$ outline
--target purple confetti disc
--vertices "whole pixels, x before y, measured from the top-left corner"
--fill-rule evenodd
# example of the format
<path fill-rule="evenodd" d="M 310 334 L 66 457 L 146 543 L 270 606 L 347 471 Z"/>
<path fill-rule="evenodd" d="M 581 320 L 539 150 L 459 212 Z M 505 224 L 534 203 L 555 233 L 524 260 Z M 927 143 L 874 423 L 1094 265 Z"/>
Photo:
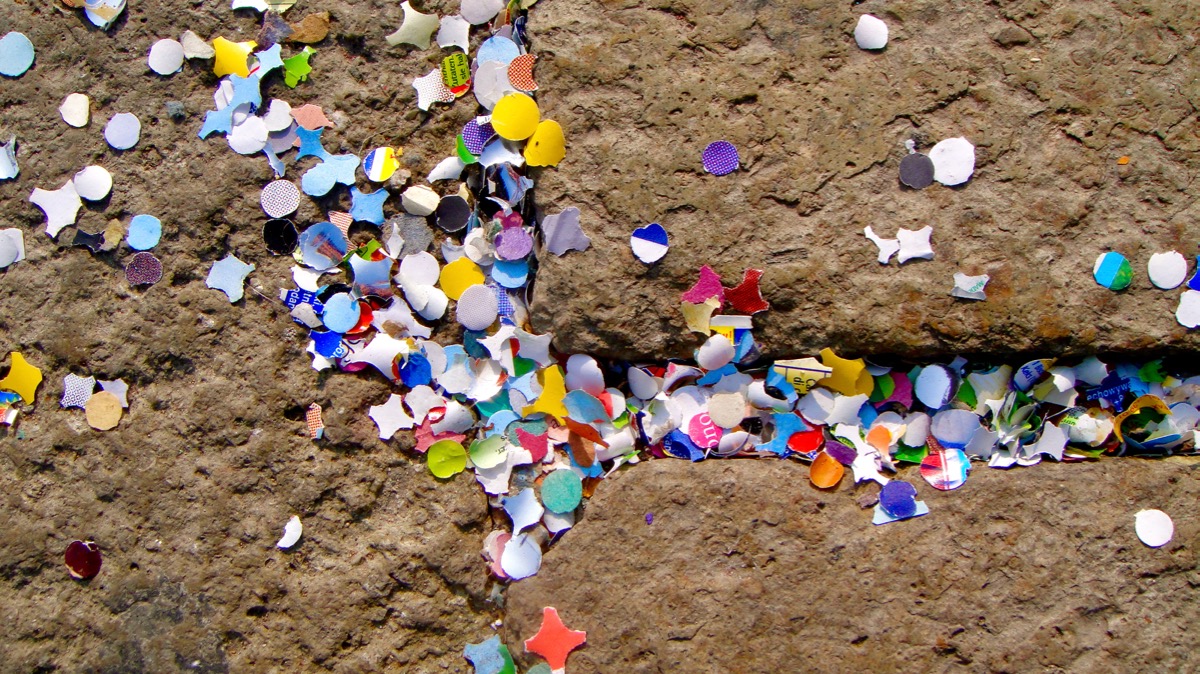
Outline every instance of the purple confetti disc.
<path fill-rule="evenodd" d="M 737 150 L 732 144 L 726 141 L 717 141 L 708 145 L 704 150 L 702 156 L 703 165 L 706 170 L 714 175 L 721 176 L 731 173 L 739 168 L 739 158 Z"/>
<path fill-rule="evenodd" d="M 513 227 L 502 230 L 495 236 L 495 247 L 497 256 L 502 260 L 513 261 L 523 259 L 532 251 L 533 241 L 532 237 L 522 227 Z"/>
<path fill-rule="evenodd" d="M 473 119 L 464 126 L 462 133 L 464 144 L 469 152 L 474 155 L 480 155 L 487 141 L 495 136 L 495 132 L 490 122 L 480 125 Z"/>
<path fill-rule="evenodd" d="M 163 273 L 162 264 L 155 256 L 147 252 L 138 252 L 125 267 L 126 280 L 133 286 L 144 285 L 151 285 L 161 280 Z"/>
<path fill-rule="evenodd" d="M 902 518 L 911 517 L 916 511 L 916 489 L 910 483 L 894 480 L 882 487 L 879 497 L 879 503 L 886 513 L 895 518 Z"/>

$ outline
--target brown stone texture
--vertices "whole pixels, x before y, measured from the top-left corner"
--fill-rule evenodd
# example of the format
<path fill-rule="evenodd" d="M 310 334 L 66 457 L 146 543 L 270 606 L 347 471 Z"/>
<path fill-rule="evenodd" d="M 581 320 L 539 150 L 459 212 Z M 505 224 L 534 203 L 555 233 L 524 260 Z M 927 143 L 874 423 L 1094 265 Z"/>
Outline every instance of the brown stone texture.
<path fill-rule="evenodd" d="M 3 128 L 19 138 L 20 177 L 0 183 L 1 226 L 22 228 L 29 258 L 0 273 L 0 372 L 7 371 L 9 350 L 20 351 L 46 375 L 33 410 L 22 414 L 15 430 L 0 426 L 0 622 L 0 672 L 469 671 L 461 646 L 485 637 L 499 613 L 477 551 L 490 523 L 484 497 L 468 475 L 444 483 L 433 479 L 406 439 L 383 444 L 366 410 L 387 400 L 389 386 L 379 375 L 316 374 L 309 366 L 305 334 L 277 298 L 295 261 L 269 255 L 261 239 L 260 187 L 273 178 L 264 158 L 237 156 L 220 136 L 202 140 L 196 136 L 217 84 L 210 61 L 192 61 L 171 78 L 151 74 L 145 56 L 154 41 L 191 29 L 204 38 L 254 39 L 260 22 L 253 11 L 229 11 L 229 0 L 134 0 L 108 34 L 91 26 L 82 15 L 47 2 L 0 3 L 0 32 L 19 29 L 36 44 L 36 63 L 25 76 L 0 82 Z M 425 116 L 416 110 L 411 80 L 436 66 L 439 52 L 387 46 L 383 39 L 402 19 L 398 2 L 300 2 L 295 15 L 329 10 L 335 30 L 312 58 L 312 79 L 293 90 L 274 77 L 263 96 L 321 105 L 338 125 L 323 134 L 327 150 L 360 154 L 380 145 L 405 146 L 404 168 L 421 177 L 452 150 L 452 136 L 475 112 L 466 103 Z M 35 186 L 54 189 L 92 162 L 106 167 L 115 178 L 112 197 L 81 209 L 78 227 L 92 233 L 143 212 L 163 220 L 163 240 L 152 252 L 164 262 L 165 278 L 153 287 L 130 289 L 122 272 L 133 250 L 99 254 L 68 246 L 76 230 L 67 227 L 54 242 L 43 233 L 43 213 L 25 200 Z M 117 429 L 102 434 L 87 427 L 82 409 L 59 409 L 63 375 L 71 373 L 128 381 L 130 407 Z M 257 266 L 237 304 L 204 285 L 211 264 L 231 253 Z M 94 539 L 104 552 L 104 567 L 93 581 L 82 583 L 69 579 L 62 554 L 73 539 Z M 127 153 L 108 149 L 101 132 L 111 114 L 128 111 L 141 117 L 142 141 Z M 92 97 L 92 121 L 85 129 L 68 128 L 56 111 L 64 96 L 77 90 Z M 347 210 L 345 188 L 326 200 L 303 199 L 297 223 L 318 222 L 325 209 Z M 326 441 L 304 437 L 304 409 L 315 401 L 325 409 Z M 301 516 L 305 535 L 291 552 L 273 547 L 290 515 Z M 164 105 L 172 99 L 184 103 L 187 119 L 172 122 Z M 294 180 L 315 161 L 308 158 L 287 173 Z M 398 189 L 387 212 L 400 212 Z"/>
<path fill-rule="evenodd" d="M 849 477 L 828 493 L 809 486 L 806 466 L 780 461 L 654 461 L 606 480 L 586 507 L 586 516 L 547 556 L 540 575 L 509 588 L 505 629 L 515 653 L 539 627 L 542 606 L 555 606 L 569 628 L 588 631 L 588 645 L 570 656 L 568 672 L 697 672 L 1092 672 L 1189 671 L 1196 668 L 1200 642 L 1192 627 L 1200 613 L 1192 598 L 1200 581 L 1196 553 L 1200 524 L 1192 505 L 1200 494 L 1196 460 L 1141 461 L 1130 459 L 1076 465 L 1048 464 L 1006 472 L 977 466 L 960 490 L 939 493 L 923 482 L 914 467 L 902 470 L 899 477 L 913 483 L 932 512 L 925 517 L 874 527 L 853 496 L 878 488 L 851 486 Z M 1174 516 L 1175 539 L 1159 550 L 1144 547 L 1134 535 L 1134 513 L 1158 507 Z"/>
<path fill-rule="evenodd" d="M 1198 340 L 1173 318 L 1180 291 L 1153 290 L 1145 271 L 1151 253 L 1175 249 L 1191 257 L 1200 238 L 1193 182 L 1200 167 L 1195 38 L 1200 6 L 1186 0 L 1135 2 L 1006 1 L 950 4 L 939 0 L 739 2 L 728 0 L 587 1 L 539 4 L 531 14 L 544 115 L 561 121 L 568 134 L 567 161 L 539 176 L 539 204 L 547 213 L 578 206 L 593 248 L 559 258 L 543 253 L 536 291 L 535 326 L 554 331 L 559 349 L 627 357 L 688 355 L 700 337 L 686 334 L 677 302 L 707 263 L 733 287 L 747 268 L 761 268 L 770 311 L 755 318 L 756 335 L 771 355 L 811 354 L 825 346 L 857 354 L 892 353 L 915 356 L 952 352 L 1077 353 L 1155 348 L 1194 349 Z M 939 140 L 960 136 L 974 142 L 978 162 L 973 180 L 959 188 L 902 189 L 897 170 L 909 138 L 926 152 Z M 881 267 L 862 229 L 869 225 L 883 237 L 932 224 L 935 259 Z M 633 228 L 659 221 L 670 232 L 672 247 L 664 260 L 649 269 L 632 256 L 627 240 Z M 1136 273 L 1131 289 L 1116 294 L 1097 285 L 1090 274 L 1095 259 L 1110 249 L 1127 255 Z M 739 148 L 743 170 L 721 178 L 704 173 L 700 159 L 704 146 L 723 138 Z M 852 29 L 863 12 L 886 21 L 892 39 L 885 50 L 870 53 L 855 46 Z M 953 275 L 957 272 L 991 275 L 985 302 L 952 299 Z"/>

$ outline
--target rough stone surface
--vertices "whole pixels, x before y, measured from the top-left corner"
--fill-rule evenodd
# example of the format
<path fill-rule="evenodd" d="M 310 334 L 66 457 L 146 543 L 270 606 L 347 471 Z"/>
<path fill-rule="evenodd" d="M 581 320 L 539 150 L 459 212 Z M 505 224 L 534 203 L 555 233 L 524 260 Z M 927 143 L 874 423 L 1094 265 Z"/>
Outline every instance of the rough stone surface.
<path fill-rule="evenodd" d="M 145 64 L 152 43 L 192 29 L 205 38 L 254 39 L 259 23 L 255 12 L 229 10 L 229 0 L 133 2 L 107 35 L 53 2 L 0 4 L 0 31 L 21 30 L 37 45 L 37 62 L 25 76 L 0 83 L 3 124 L 20 142 L 20 177 L 0 183 L 3 226 L 23 229 L 29 258 L 0 273 L 0 372 L 6 371 L 8 350 L 19 350 L 46 375 L 32 413 L 22 414 L 16 431 L 0 426 L 0 489 L 4 495 L 0 547 L 1 670 L 19 672 L 469 671 L 461 646 L 485 637 L 498 614 L 477 551 L 489 525 L 485 501 L 469 476 L 438 483 L 415 455 L 398 450 L 412 439 L 381 443 L 366 410 L 387 400 L 390 388 L 377 374 L 331 375 L 311 371 L 302 333 L 277 298 L 294 261 L 269 255 L 261 238 L 260 187 L 273 179 L 264 158 L 236 156 L 223 139 L 196 137 L 217 83 L 209 61 L 191 61 L 173 78 L 155 77 Z M 428 120 L 416 110 L 410 80 L 434 67 L 439 54 L 386 45 L 382 36 L 401 22 L 399 3 L 332 1 L 319 5 L 334 16 L 333 34 L 317 48 L 310 82 L 291 90 L 275 77 L 263 95 L 322 105 L 338 126 L 323 135 L 329 151 L 360 154 L 379 145 L 405 145 L 404 167 L 421 177 L 453 148 L 447 141 L 474 111 L 466 104 L 447 109 Z M 164 262 L 164 279 L 148 289 L 129 289 L 122 269 L 133 253 L 126 246 L 105 255 L 68 247 L 73 227 L 52 241 L 43 232 L 43 214 L 25 200 L 36 185 L 53 190 L 91 162 L 105 166 L 115 177 L 112 197 L 81 209 L 78 226 L 91 233 L 144 212 L 163 221 L 163 240 L 152 252 Z M 59 410 L 63 376 L 70 372 L 128 381 L 130 408 L 116 430 L 100 434 L 87 427 L 82 409 Z M 223 293 L 204 287 L 210 265 L 231 252 L 255 266 L 243 300 L 231 305 Z M 65 548 L 75 538 L 96 540 L 104 554 L 103 570 L 87 584 L 71 580 L 62 562 Z M 138 113 L 143 135 L 136 148 L 119 154 L 106 147 L 101 132 L 112 113 Z M 83 129 L 68 128 L 56 111 L 64 96 L 77 90 L 92 97 L 92 122 Z M 318 221 L 324 208 L 349 209 L 345 188 L 318 203 L 303 198 L 297 223 Z M 325 408 L 327 440 L 314 443 L 304 436 L 303 410 L 315 400 Z M 292 514 L 302 517 L 305 537 L 289 552 L 273 548 Z M 167 116 L 166 101 L 183 101 L 188 116 L 177 124 Z M 316 160 L 307 159 L 288 173 L 294 180 Z M 395 195 L 386 210 L 401 212 Z"/>
<path fill-rule="evenodd" d="M 929 516 L 878 527 L 870 525 L 870 512 L 857 508 L 848 477 L 831 493 L 811 488 L 803 465 L 772 461 L 650 462 L 607 480 L 588 504 L 586 517 L 547 555 L 540 574 L 509 589 L 505 639 L 519 653 L 521 641 L 537 632 L 542 606 L 555 606 L 569 628 L 588 631 L 588 645 L 570 656 L 569 672 L 843 672 L 852 671 L 991 672 L 1182 671 L 1195 669 L 1200 640 L 1191 627 L 1200 616 L 1193 595 L 1200 580 L 1196 552 L 1200 526 L 1193 504 L 1200 495 L 1196 460 L 1141 461 L 1129 459 L 1077 465 L 1047 464 L 1007 472 L 977 467 L 961 490 L 941 494 L 924 483 L 912 467 L 901 472 L 932 510 Z M 1134 533 L 1134 513 L 1145 508 L 1160 508 L 1174 517 L 1174 540 L 1160 550 L 1143 547 Z"/>
<path fill-rule="evenodd" d="M 755 319 L 756 335 L 772 355 L 810 354 L 825 346 L 856 353 L 1034 352 L 1057 353 L 1196 347 L 1200 342 L 1173 319 L 1179 293 L 1153 290 L 1144 268 L 1152 253 L 1174 249 L 1191 256 L 1200 237 L 1200 209 L 1191 186 L 1200 166 L 1194 36 L 1200 5 L 1186 0 L 1071 3 L 1009 1 L 961 4 L 950 11 L 942 0 L 831 2 L 823 0 L 748 3 L 729 0 L 599 1 L 544 3 L 531 13 L 540 80 L 550 83 L 538 97 L 545 115 L 562 121 L 570 143 L 566 162 L 539 177 L 539 203 L 547 213 L 578 206 L 593 249 L 559 258 L 544 253 L 535 296 L 535 326 L 554 331 L 560 349 L 628 357 L 688 355 L 700 336 L 686 334 L 678 303 L 702 264 L 711 264 L 731 287 L 748 267 L 764 268 L 763 290 L 773 309 Z M 975 177 L 963 187 L 910 190 L 898 184 L 898 166 L 910 138 L 925 152 L 938 140 L 965 135 L 978 148 Z M 881 267 L 862 229 L 869 224 L 881 235 L 933 225 L 934 260 Z M 665 259 L 649 269 L 632 257 L 627 240 L 632 229 L 657 220 L 670 232 L 672 247 Z M 1095 257 L 1111 248 L 1127 255 L 1136 271 L 1132 289 L 1114 294 L 1091 280 Z M 704 146 L 722 138 L 738 146 L 744 169 L 723 178 L 704 173 L 699 159 Z M 887 21 L 892 41 L 881 53 L 858 50 L 851 34 L 862 12 Z M 987 302 L 958 301 L 949 295 L 954 272 L 991 275 Z"/>

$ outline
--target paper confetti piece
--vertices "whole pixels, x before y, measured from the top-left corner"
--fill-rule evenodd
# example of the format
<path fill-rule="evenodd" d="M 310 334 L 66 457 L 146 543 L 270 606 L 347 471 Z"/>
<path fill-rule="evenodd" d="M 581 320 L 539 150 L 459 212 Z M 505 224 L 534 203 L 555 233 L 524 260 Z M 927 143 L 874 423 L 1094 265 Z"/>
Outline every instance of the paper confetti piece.
<path fill-rule="evenodd" d="M 107 143 L 115 149 L 124 151 L 134 147 L 140 139 L 141 125 L 137 116 L 131 113 L 118 113 L 111 117 L 105 128 L 104 136 Z"/>
<path fill-rule="evenodd" d="M 87 402 L 85 408 L 87 423 L 96 430 L 103 431 L 111 430 L 116 427 L 123 415 L 123 408 L 118 398 L 112 393 L 105 391 L 101 391 L 92 395 Z"/>
<path fill-rule="evenodd" d="M 644 263 L 651 264 L 663 258 L 669 250 L 669 243 L 667 231 L 658 223 L 651 224 L 635 229 L 630 238 L 630 245 L 635 256 Z"/>
<path fill-rule="evenodd" d="M 888 42 L 888 27 L 883 21 L 872 15 L 864 14 L 859 19 L 854 31 L 855 40 L 859 48 L 866 50 L 877 50 L 884 49 Z"/>
<path fill-rule="evenodd" d="M 525 92 L 534 92 L 539 88 L 533 78 L 533 69 L 537 58 L 535 54 L 527 53 L 518 56 L 509 62 L 507 71 L 509 82 L 518 89 Z"/>
<path fill-rule="evenodd" d="M 72 93 L 65 97 L 59 108 L 60 117 L 70 126 L 77 128 L 81 128 L 88 125 L 90 118 L 90 100 L 87 95 L 80 93 Z"/>
<path fill-rule="evenodd" d="M 9 32 L 0 39 L 0 74 L 9 77 L 20 77 L 32 66 L 35 56 L 34 44 L 24 34 L 17 32 Z"/>
<path fill-rule="evenodd" d="M 132 257 L 125 267 L 125 273 L 127 281 L 131 286 L 152 285 L 158 282 L 163 277 L 163 268 L 161 263 L 153 254 L 146 252 L 139 252 Z"/>
<path fill-rule="evenodd" d="M 923 189 L 931 185 L 934 181 L 935 168 L 933 162 L 927 155 L 919 153 L 910 153 L 901 160 L 899 167 L 899 178 L 902 184 L 913 189 Z"/>
<path fill-rule="evenodd" d="M 960 272 L 954 274 L 954 286 L 950 294 L 955 297 L 974 300 L 986 300 L 985 288 L 990 279 L 988 275 L 969 276 Z"/>
<path fill-rule="evenodd" d="M 1097 258 L 1093 268 L 1093 277 L 1098 284 L 1111 290 L 1119 291 L 1128 287 L 1132 280 L 1132 268 L 1127 259 L 1122 254 L 1110 251 L 1102 254 Z"/>
<path fill-rule="evenodd" d="M 530 138 L 538 128 L 540 117 L 539 108 L 533 98 L 524 93 L 516 92 L 504 95 L 495 105 L 491 117 L 491 125 L 499 136 L 508 140 L 518 141 Z"/>
<path fill-rule="evenodd" d="M 68 408 L 73 407 L 84 408 L 88 400 L 92 397 L 97 382 L 92 376 L 84 377 L 70 373 L 63 378 L 63 393 L 59 403 L 62 408 Z"/>
<path fill-rule="evenodd" d="M 711 298 L 716 299 L 718 308 L 723 304 L 725 297 L 725 290 L 721 283 L 721 279 L 712 268 L 707 265 L 700 267 L 698 281 L 687 291 L 682 294 L 681 301 L 693 304 L 700 304 Z"/>
<path fill-rule="evenodd" d="M 965 183 L 971 178 L 975 165 L 975 147 L 963 137 L 945 139 L 936 144 L 929 152 L 929 157 L 934 165 L 934 180 L 949 187 Z"/>
<path fill-rule="evenodd" d="M 306 409 L 306 426 L 309 438 L 313 440 L 322 439 L 325 427 L 322 416 L 322 409 L 320 405 L 314 402 Z"/>
<path fill-rule="evenodd" d="M 723 176 L 733 172 L 739 168 L 740 160 L 737 150 L 730 142 L 721 140 L 711 143 L 705 148 L 702 154 L 702 162 L 706 171 L 714 175 Z"/>
<path fill-rule="evenodd" d="M 427 467 L 434 476 L 441 479 L 448 479 L 463 471 L 466 466 L 467 452 L 459 442 L 452 440 L 447 439 L 437 441 L 430 446 L 427 452 Z"/>
<path fill-rule="evenodd" d="M 0 269 L 5 268 L 21 260 L 25 259 L 25 249 L 22 230 L 15 228 L 7 228 L 5 229 L 0 229 Z"/>
<path fill-rule="evenodd" d="M 64 553 L 64 561 L 71 577 L 77 580 L 87 580 L 97 576 L 102 566 L 102 555 L 99 547 L 92 541 L 84 541 L 76 540 L 69 544 Z"/>
<path fill-rule="evenodd" d="M 1148 547 L 1156 548 L 1166 545 L 1174 535 L 1174 525 L 1172 520 L 1165 512 L 1155 509 L 1139 511 L 1135 516 L 1135 530 L 1139 539 Z"/>
<path fill-rule="evenodd" d="M 244 285 L 246 277 L 255 269 L 255 265 L 244 263 L 235 256 L 231 254 L 212 265 L 205 284 L 210 288 L 220 290 L 228 296 L 230 303 L 236 302 L 242 299 L 244 294 Z"/>
<path fill-rule="evenodd" d="M 439 28 L 439 18 L 435 15 L 423 14 L 412 7 L 410 3 L 406 1 L 401 5 L 404 17 L 400 27 L 394 32 L 388 35 L 385 39 L 389 45 L 409 44 L 422 49 L 428 49 L 433 32 Z"/>
<path fill-rule="evenodd" d="M 554 607 L 544 607 L 542 625 L 536 634 L 524 642 L 525 651 L 543 657 L 553 671 L 564 670 L 569 653 L 586 643 L 586 632 L 570 630 L 565 626 Z"/>
<path fill-rule="evenodd" d="M 544 234 L 546 248 L 553 254 L 560 257 L 571 250 L 585 251 L 590 246 L 591 240 L 582 230 L 580 223 L 580 210 L 575 207 L 570 207 L 557 214 L 546 216 L 541 225 Z"/>
<path fill-rule="evenodd" d="M 276 180 L 266 185 L 263 189 L 260 196 L 260 203 L 265 213 L 272 218 L 282 218 L 295 212 L 299 206 L 300 191 L 292 182 L 285 180 Z"/>
<path fill-rule="evenodd" d="M 222 77 L 228 75 L 237 75 L 244 78 L 249 76 L 249 68 L 247 62 L 249 55 L 256 45 L 254 41 L 236 43 L 218 35 L 212 42 L 215 57 L 213 69 L 215 76 Z"/>
<path fill-rule="evenodd" d="M 11 391 L 20 395 L 26 404 L 33 404 L 36 390 L 42 381 L 42 374 L 40 369 L 28 363 L 21 353 L 13 351 L 10 355 L 11 366 L 8 373 L 0 382 L 0 391 Z"/>
<path fill-rule="evenodd" d="M 539 122 L 535 130 L 528 140 L 523 153 L 526 163 L 530 166 L 557 166 L 565 157 L 565 140 L 562 128 L 557 121 L 550 120 L 544 120 Z"/>
<path fill-rule="evenodd" d="M 276 544 L 277 548 L 286 550 L 294 546 L 302 536 L 303 532 L 303 524 L 298 516 L 293 515 L 284 526 L 283 534 Z"/>
<path fill-rule="evenodd" d="M 414 79 L 412 85 L 417 92 L 418 108 L 427 112 L 434 103 L 453 103 L 457 97 L 443 82 L 440 69 L 435 68 L 425 75 Z"/>
<path fill-rule="evenodd" d="M 759 286 L 759 282 L 764 273 L 763 270 L 753 269 L 747 269 L 744 274 L 742 282 L 736 287 L 729 289 L 725 289 L 725 297 L 738 313 L 750 315 L 767 310 L 771 307 L 762 297 Z"/>
<path fill-rule="evenodd" d="M 184 47 L 181 43 L 172 39 L 161 39 L 151 46 L 147 59 L 148 67 L 157 74 L 167 76 L 174 74 L 181 69 L 185 59 Z"/>
<path fill-rule="evenodd" d="M 934 229 L 930 226 L 926 226 L 919 230 L 914 231 L 902 228 L 898 230 L 897 237 L 899 244 L 897 260 L 902 265 L 912 259 L 933 259 L 934 255 L 930 240 Z"/>
<path fill-rule="evenodd" d="M 1150 258 L 1147 266 L 1150 280 L 1156 287 L 1166 290 L 1174 289 L 1183 283 L 1187 275 L 1187 259 L 1177 251 L 1166 252 L 1153 254 Z"/>
<path fill-rule="evenodd" d="M 72 181 L 68 181 L 65 185 L 57 190 L 50 191 L 34 188 L 28 200 L 42 210 L 46 217 L 46 233 L 53 238 L 66 226 L 74 225 L 82 203 Z"/>

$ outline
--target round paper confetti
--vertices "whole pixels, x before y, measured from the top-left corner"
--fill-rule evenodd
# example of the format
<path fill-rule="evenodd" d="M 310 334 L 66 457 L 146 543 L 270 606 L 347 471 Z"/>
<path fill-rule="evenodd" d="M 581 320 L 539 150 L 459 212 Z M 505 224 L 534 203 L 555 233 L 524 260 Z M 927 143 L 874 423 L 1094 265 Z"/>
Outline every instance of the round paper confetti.
<path fill-rule="evenodd" d="M 913 485 L 907 482 L 896 480 L 892 480 L 882 488 L 879 497 L 880 506 L 889 515 L 894 518 L 905 518 L 913 516 L 917 510 L 916 499 L 917 491 Z"/>
<path fill-rule="evenodd" d="M 810 480 L 816 488 L 826 489 L 834 487 L 840 482 L 844 474 L 844 466 L 826 452 L 819 452 L 810 467 Z"/>
<path fill-rule="evenodd" d="M 1148 263 L 1148 273 L 1151 281 L 1156 287 L 1166 290 L 1174 289 L 1183 283 L 1187 274 L 1187 262 L 1183 255 L 1176 251 L 1153 254 Z"/>
<path fill-rule="evenodd" d="M 536 102 L 528 95 L 521 93 L 510 93 L 501 98 L 493 109 L 491 123 L 497 134 L 503 138 L 514 141 L 527 139 L 535 132 L 540 120 L 540 113 Z"/>
<path fill-rule="evenodd" d="M 523 155 L 528 166 L 557 166 L 565 157 L 565 139 L 561 125 L 553 120 L 543 120 L 538 125 L 534 133 L 528 140 Z"/>
<path fill-rule="evenodd" d="M 60 115 L 64 121 L 69 125 L 76 128 L 82 128 L 88 124 L 90 117 L 90 99 L 85 94 L 79 93 L 72 93 L 65 97 L 59 108 Z"/>
<path fill-rule="evenodd" d="M 111 118 L 105 128 L 104 134 L 106 141 L 113 148 L 119 150 L 127 150 L 135 146 L 139 142 L 141 129 L 140 120 L 133 113 L 118 113 Z"/>
<path fill-rule="evenodd" d="M 1135 530 L 1140 540 L 1149 547 L 1161 547 L 1170 541 L 1174 533 L 1173 521 L 1165 512 L 1156 509 L 1139 511 L 1135 516 Z"/>
<path fill-rule="evenodd" d="M 967 182 L 973 174 L 975 163 L 974 146 L 964 138 L 959 137 L 943 140 L 936 144 L 929 152 L 929 157 L 934 166 L 934 180 L 946 186 L 953 186 Z"/>
<path fill-rule="evenodd" d="M 886 23 L 874 16 L 865 13 L 859 19 L 854 32 L 856 43 L 863 50 L 878 50 L 886 47 L 889 35 Z"/>
<path fill-rule="evenodd" d="M 275 180 L 265 186 L 260 194 L 260 203 L 265 213 L 272 218 L 282 218 L 293 213 L 298 209 L 300 196 L 299 189 L 291 182 L 287 180 Z"/>
<path fill-rule="evenodd" d="M 715 393 L 709 401 L 708 412 L 710 418 L 715 425 L 724 429 L 731 429 L 739 425 L 742 419 L 746 417 L 746 398 L 740 391 Z"/>
<path fill-rule="evenodd" d="M 514 289 L 523 287 L 527 281 L 529 268 L 526 259 L 513 261 L 499 260 L 494 262 L 491 272 L 492 279 L 503 288 Z"/>
<path fill-rule="evenodd" d="M 463 471 L 466 466 L 467 453 L 461 444 L 452 440 L 441 440 L 431 445 L 427 452 L 427 465 L 431 473 L 436 477 L 443 479 L 447 479 Z"/>
<path fill-rule="evenodd" d="M 1185 327 L 1192 329 L 1200 326 L 1200 291 L 1188 289 L 1183 292 L 1177 305 L 1176 316 L 1178 322 Z"/>
<path fill-rule="evenodd" d="M 138 252 L 125 267 L 126 280 L 133 286 L 144 285 L 151 285 L 161 280 L 163 273 L 162 263 L 152 254 L 145 252 Z"/>
<path fill-rule="evenodd" d="M 172 39 L 162 39 L 155 43 L 151 48 L 148 55 L 148 65 L 152 71 L 160 75 L 172 75 L 180 70 L 184 62 L 184 50 L 181 43 Z"/>
<path fill-rule="evenodd" d="M 931 451 L 922 461 L 920 465 L 920 472 L 922 476 L 931 486 L 944 491 L 956 489 L 962 486 L 965 482 L 969 468 L 969 460 L 961 449 L 945 449 L 941 451 Z"/>
<path fill-rule="evenodd" d="M 334 332 L 343 334 L 349 332 L 358 324 L 361 311 L 359 303 L 349 293 L 337 293 L 325 300 L 322 321 L 328 329 Z"/>
<path fill-rule="evenodd" d="M 295 226 L 291 221 L 283 219 L 271 219 L 264 224 L 263 233 L 264 241 L 270 253 L 277 255 L 291 255 L 295 250 L 298 244 L 298 233 Z"/>
<path fill-rule="evenodd" d="M 714 423 L 708 413 L 701 413 L 694 416 L 688 424 L 688 436 L 700 449 L 711 449 L 717 446 L 723 433 Z"/>
<path fill-rule="evenodd" d="M 9 32 L 0 39 L 0 75 L 11 77 L 20 77 L 33 65 L 35 54 L 33 43 L 23 34 L 18 32 Z"/>
<path fill-rule="evenodd" d="M 462 257 L 447 264 L 441 269 L 439 283 L 446 296 L 453 300 L 458 300 L 469 287 L 484 283 L 484 276 L 479 266 L 468 258 Z"/>
<path fill-rule="evenodd" d="M 90 426 L 97 430 L 103 431 L 110 430 L 117 426 L 123 414 L 123 409 L 119 398 L 109 391 L 101 391 L 90 396 L 85 406 L 86 419 Z"/>
<path fill-rule="evenodd" d="M 708 144 L 702 154 L 702 160 L 705 170 L 712 174 L 722 176 L 731 173 L 739 168 L 740 161 L 737 149 L 730 143 L 726 141 L 718 141 Z"/>
<path fill-rule="evenodd" d="M 395 149 L 390 147 L 383 147 L 372 150 L 363 160 L 363 169 L 369 180 L 379 183 L 386 181 L 393 175 L 400 165 Z"/>
<path fill-rule="evenodd" d="M 303 263 L 315 269 L 327 270 L 340 263 L 344 257 L 348 248 L 348 242 L 344 233 L 331 222 L 320 222 L 309 227 L 302 232 L 299 239 Z"/>
<path fill-rule="evenodd" d="M 135 250 L 143 251 L 151 249 L 159 243 L 162 231 L 161 221 L 156 217 L 148 215 L 136 215 L 130 223 L 126 240 L 129 246 Z"/>
<path fill-rule="evenodd" d="M 651 264 L 663 258 L 668 251 L 669 247 L 668 233 L 659 223 L 652 223 L 646 226 L 635 229 L 630 238 L 631 249 L 636 257 L 644 263 Z"/>
<path fill-rule="evenodd" d="M 471 215 L 471 209 L 468 203 L 462 196 L 450 195 L 441 199 L 434 213 L 437 226 L 447 232 L 458 232 L 465 228 Z"/>
<path fill-rule="evenodd" d="M 80 580 L 87 580 L 97 575 L 102 567 L 102 556 L 98 545 L 92 541 L 84 541 L 76 540 L 69 544 L 64 555 L 64 560 L 71 577 Z"/>
<path fill-rule="evenodd" d="M 1099 256 L 1094 264 L 1093 273 L 1094 278 L 1098 284 L 1111 290 L 1118 291 L 1127 288 L 1132 280 L 1132 268 L 1128 261 L 1122 254 L 1110 251 Z"/>
<path fill-rule="evenodd" d="M 112 184 L 112 176 L 107 170 L 99 166 L 93 165 L 84 168 L 75 174 L 73 181 L 76 192 L 83 199 L 91 201 L 98 201 L 104 199 L 111 192 Z"/>
<path fill-rule="evenodd" d="M 571 512 L 580 504 L 582 497 L 582 481 L 574 471 L 566 468 L 561 468 L 551 472 L 544 478 L 541 488 L 541 497 L 544 507 L 552 513 L 562 514 Z"/>
<path fill-rule="evenodd" d="M 467 329 L 477 331 L 485 330 L 495 322 L 498 316 L 498 300 L 494 292 L 488 287 L 484 285 L 473 285 L 464 290 L 457 301 L 456 314 L 457 321 Z"/>
<path fill-rule="evenodd" d="M 927 155 L 919 153 L 912 153 L 905 156 L 900 162 L 899 169 L 901 183 L 908 187 L 915 189 L 923 189 L 931 185 L 934 181 L 935 168 L 933 162 Z"/>
<path fill-rule="evenodd" d="M 495 238 L 495 249 L 497 257 L 502 260 L 513 261 L 525 258 L 532 251 L 533 240 L 529 233 L 522 227 L 511 227 L 499 232 Z"/>
<path fill-rule="evenodd" d="M 955 394 L 958 383 L 958 375 L 948 367 L 940 365 L 931 365 L 922 369 L 915 383 L 915 389 L 916 397 L 927 407 L 932 410 L 937 410 L 948 404 Z"/>

